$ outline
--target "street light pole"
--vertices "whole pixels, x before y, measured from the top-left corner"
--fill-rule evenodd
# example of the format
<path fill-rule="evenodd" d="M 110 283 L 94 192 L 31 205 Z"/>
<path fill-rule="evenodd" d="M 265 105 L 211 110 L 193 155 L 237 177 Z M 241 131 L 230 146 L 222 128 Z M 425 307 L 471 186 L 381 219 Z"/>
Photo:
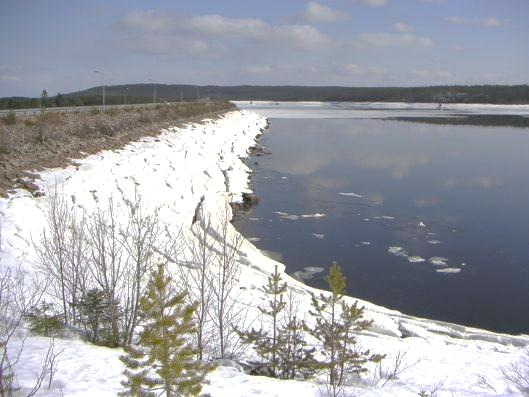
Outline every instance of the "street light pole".
<path fill-rule="evenodd" d="M 105 102 L 105 76 L 103 71 L 94 70 L 94 73 L 103 75 L 102 76 L 102 89 L 103 93 L 102 100 L 103 111 L 107 110 L 106 109 Z"/>

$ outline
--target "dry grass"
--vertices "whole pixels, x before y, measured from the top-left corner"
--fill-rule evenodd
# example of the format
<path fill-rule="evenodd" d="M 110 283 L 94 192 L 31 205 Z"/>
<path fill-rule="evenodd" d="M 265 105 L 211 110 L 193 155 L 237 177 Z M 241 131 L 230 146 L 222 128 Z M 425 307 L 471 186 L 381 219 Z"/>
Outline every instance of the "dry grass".
<path fill-rule="evenodd" d="M 8 189 L 16 185 L 15 181 L 27 175 L 26 170 L 40 169 L 65 165 L 72 158 L 81 157 L 81 153 L 94 153 L 100 150 L 118 148 L 145 135 L 157 135 L 162 128 L 177 125 L 182 122 L 216 114 L 232 109 L 234 105 L 227 101 L 219 102 L 161 105 L 151 109 L 128 108 L 104 112 L 72 113 L 61 114 L 49 112 L 36 116 L 16 119 L 13 125 L 0 120 L 0 195 L 5 195 Z"/>

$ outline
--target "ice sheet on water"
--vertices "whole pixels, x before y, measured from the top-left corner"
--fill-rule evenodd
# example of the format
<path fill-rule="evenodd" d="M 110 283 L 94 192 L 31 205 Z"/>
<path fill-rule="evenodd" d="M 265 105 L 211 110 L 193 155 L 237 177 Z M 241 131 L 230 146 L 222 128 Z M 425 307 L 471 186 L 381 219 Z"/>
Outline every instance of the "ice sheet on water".
<path fill-rule="evenodd" d="M 325 238 L 325 234 L 322 234 L 312 233 L 312 237 L 313 236 L 318 239 L 323 239 Z"/>
<path fill-rule="evenodd" d="M 322 213 L 316 213 L 312 214 L 304 214 L 300 216 L 303 218 L 318 218 L 325 217 L 326 215 Z"/>
<path fill-rule="evenodd" d="M 340 192 L 339 195 L 344 196 L 348 196 L 360 198 L 361 198 L 365 197 L 361 195 L 353 192 Z"/>
<path fill-rule="evenodd" d="M 425 259 L 419 256 L 408 256 L 407 258 L 409 262 L 414 263 L 418 263 L 425 262 Z"/>
<path fill-rule="evenodd" d="M 323 272 L 325 269 L 322 267 L 310 266 L 308 266 L 299 271 L 294 272 L 293 275 L 296 278 L 300 280 L 307 280 L 312 278 L 317 274 Z"/>
<path fill-rule="evenodd" d="M 281 219 L 296 220 L 300 219 L 301 218 L 307 219 L 312 218 L 318 218 L 325 217 L 325 214 L 321 213 L 307 214 L 298 215 L 294 214 L 289 214 L 284 212 L 278 211 L 274 211 L 274 213 L 278 215 Z"/>
<path fill-rule="evenodd" d="M 446 266 L 447 264 L 446 262 L 448 259 L 444 257 L 434 256 L 435 257 L 430 257 L 429 260 L 430 263 L 436 266 Z"/>
<path fill-rule="evenodd" d="M 453 274 L 458 273 L 462 270 L 459 268 L 444 268 L 440 269 L 436 269 L 436 272 L 446 274 Z"/>
<path fill-rule="evenodd" d="M 407 254 L 403 247 L 397 246 L 389 246 L 388 248 L 388 252 L 397 256 L 407 257 Z"/>
<path fill-rule="evenodd" d="M 426 241 L 430 244 L 435 245 L 442 243 L 440 242 L 442 241 L 433 239 L 431 240 Z"/>

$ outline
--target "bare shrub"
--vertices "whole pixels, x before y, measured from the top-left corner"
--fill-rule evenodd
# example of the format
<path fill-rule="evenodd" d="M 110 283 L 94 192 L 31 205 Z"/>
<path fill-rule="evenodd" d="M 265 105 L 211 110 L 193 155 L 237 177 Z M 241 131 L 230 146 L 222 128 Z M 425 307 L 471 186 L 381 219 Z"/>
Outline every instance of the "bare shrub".
<path fill-rule="evenodd" d="M 504 379 L 514 386 L 525 396 L 529 396 L 529 351 L 526 351 L 522 357 L 517 361 L 511 364 L 504 368 L 502 368 L 502 372 Z"/>
<path fill-rule="evenodd" d="M 198 308 L 194 311 L 196 331 L 197 359 L 202 360 L 204 357 L 204 352 L 208 347 L 212 339 L 212 335 L 208 326 L 210 320 L 207 314 L 211 311 L 212 293 L 210 286 L 212 275 L 212 268 L 215 260 L 212 248 L 215 239 L 211 236 L 212 228 L 210 218 L 204 214 L 202 205 L 198 213 L 198 218 L 192 228 L 194 238 L 188 242 L 189 248 L 192 253 L 193 268 L 189 269 L 179 266 L 181 277 L 189 294 L 191 301 L 196 302 Z"/>
<path fill-rule="evenodd" d="M 15 376 L 16 368 L 22 354 L 27 334 L 22 333 L 22 322 L 32 308 L 39 304 L 46 285 L 34 279 L 28 282 L 25 273 L 19 268 L 12 270 L 0 266 L 0 397 L 10 397 L 20 394 L 15 386 Z M 55 353 L 53 342 L 50 341 L 48 352 L 40 373 L 37 377 L 36 381 L 28 396 L 34 395 L 41 387 L 43 380 L 48 376 L 50 385 L 56 370 L 56 363 L 59 353 Z"/>
<path fill-rule="evenodd" d="M 128 224 L 120 230 L 120 236 L 122 240 L 122 245 L 127 255 L 126 269 L 124 275 L 125 281 L 122 301 L 123 309 L 123 337 L 126 344 L 130 344 L 135 329 L 138 323 L 138 318 L 140 299 L 146 288 L 149 274 L 154 268 L 155 255 L 157 251 L 157 244 L 161 234 L 159 219 L 159 207 L 148 213 L 144 207 L 140 195 L 135 192 L 133 201 L 125 200 L 127 211 Z"/>
<path fill-rule="evenodd" d="M 56 184 L 52 189 L 49 189 L 47 213 L 47 228 L 42 232 L 40 243 L 36 247 L 39 258 L 39 268 L 51 281 L 54 296 L 59 299 L 62 307 L 62 315 L 65 324 L 75 324 L 75 305 L 83 291 L 83 286 L 86 281 L 87 273 L 84 252 L 83 222 L 77 219 L 74 207 L 69 203 Z"/>
<path fill-rule="evenodd" d="M 216 231 L 218 234 L 218 243 L 217 252 L 215 256 L 215 263 L 216 267 L 213 273 L 210 281 L 210 285 L 212 294 L 211 313 L 211 317 L 217 333 L 218 358 L 232 358 L 235 353 L 238 338 L 234 326 L 240 323 L 242 313 L 236 309 L 234 295 L 238 286 L 238 279 L 240 272 L 240 268 L 238 260 L 238 254 L 243 241 L 242 236 L 231 227 L 231 209 L 227 200 L 225 202 L 224 207 L 221 213 L 220 223 Z"/>

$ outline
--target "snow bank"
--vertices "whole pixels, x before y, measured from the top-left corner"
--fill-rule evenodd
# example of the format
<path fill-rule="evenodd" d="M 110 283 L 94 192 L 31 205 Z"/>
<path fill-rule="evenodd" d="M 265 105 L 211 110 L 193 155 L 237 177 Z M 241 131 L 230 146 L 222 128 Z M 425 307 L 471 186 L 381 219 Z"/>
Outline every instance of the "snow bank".
<path fill-rule="evenodd" d="M 233 111 L 218 119 L 163 131 L 159 137 L 142 139 L 117 151 L 105 151 L 79 161 L 79 166 L 42 172 L 39 184 L 45 191 L 58 182 L 64 195 L 81 208 L 90 209 L 112 197 L 129 198 L 137 191 L 148 208 L 161 207 L 161 217 L 167 225 L 190 236 L 190 228 L 197 204 L 201 202 L 205 212 L 218 222 L 227 201 L 242 201 L 242 192 L 249 192 L 248 169 L 240 159 L 245 156 L 267 122 L 264 117 L 249 111 Z M 366 317 L 375 323 L 366 334 L 359 337 L 359 343 L 373 352 L 388 354 L 387 366 L 399 352 L 406 352 L 406 369 L 397 380 L 381 388 L 364 379 L 347 390 L 355 395 L 372 396 L 416 396 L 419 391 L 443 382 L 441 396 L 491 395 L 490 390 L 479 385 L 479 377 L 484 376 L 500 395 L 517 395 L 503 377 L 500 369 L 518 358 L 523 348 L 529 344 L 529 337 L 504 335 L 442 322 L 412 317 L 365 301 L 358 300 L 366 309 Z M 59 342 L 63 351 L 52 390 L 43 390 L 42 395 L 87 396 L 114 396 L 120 388 L 120 350 L 96 347 L 75 339 L 64 339 Z M 34 271 L 35 257 L 32 240 L 37 240 L 45 224 L 44 219 L 47 197 L 35 198 L 21 189 L 7 199 L 0 199 L 0 210 L 2 225 L 1 266 L 21 265 L 28 272 Z M 212 395 L 233 397 L 255 395 L 278 396 L 317 396 L 322 386 L 312 382 L 282 381 L 245 375 L 234 367 L 221 367 L 210 375 L 204 391 Z M 244 240 L 238 259 L 242 265 L 238 303 L 251 316 L 259 316 L 257 306 L 264 298 L 260 288 L 276 264 L 282 273 L 285 265 L 266 256 L 249 241 Z M 45 339 L 30 336 L 17 369 L 18 379 L 22 388 L 29 387 L 45 353 Z M 299 318 L 306 317 L 309 322 L 310 293 L 322 293 L 285 274 L 284 278 L 299 300 Z M 325 270 L 308 266 L 301 276 L 309 276 Z M 407 257 L 403 247 L 388 247 L 390 253 Z"/>

